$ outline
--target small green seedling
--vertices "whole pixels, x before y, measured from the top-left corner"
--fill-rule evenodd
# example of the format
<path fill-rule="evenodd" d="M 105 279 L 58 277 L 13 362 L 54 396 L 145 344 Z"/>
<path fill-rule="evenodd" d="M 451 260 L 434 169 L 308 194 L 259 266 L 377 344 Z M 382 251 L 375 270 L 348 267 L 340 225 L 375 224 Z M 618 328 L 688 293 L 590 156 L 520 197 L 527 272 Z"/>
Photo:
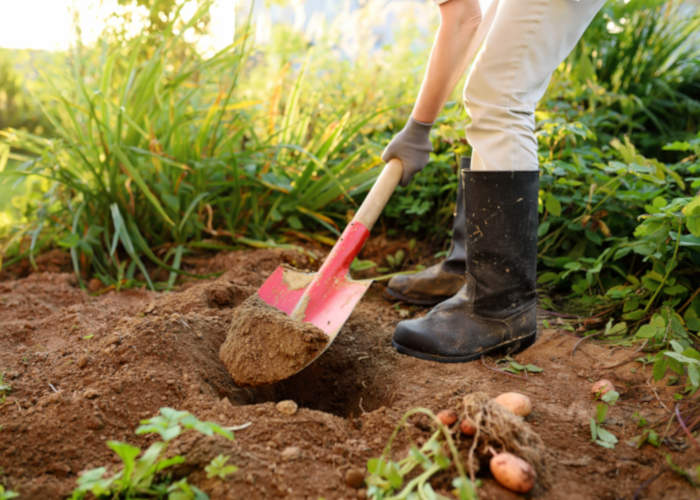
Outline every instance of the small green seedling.
<path fill-rule="evenodd" d="M 235 473 L 238 469 L 238 467 L 231 465 L 226 465 L 226 464 L 230 458 L 229 454 L 225 456 L 220 454 L 211 461 L 210 465 L 206 466 L 205 470 L 207 473 L 207 478 L 218 477 L 223 480 L 229 475 Z"/>
<path fill-rule="evenodd" d="M 350 269 L 353 271 L 361 271 L 373 268 L 377 266 L 377 264 L 370 260 L 362 260 L 355 258 L 351 264 Z"/>
<path fill-rule="evenodd" d="M 73 493 L 72 500 L 82 500 L 88 492 L 99 498 L 118 498 L 128 500 L 152 496 L 159 498 L 168 493 L 168 500 L 208 500 L 208 496 L 194 486 L 187 484 L 185 479 L 172 484 L 170 476 L 166 474 L 160 484 L 157 480 L 163 475 L 164 470 L 174 465 L 184 463 L 185 459 L 179 455 L 169 458 L 163 458 L 169 443 L 187 430 L 195 430 L 207 436 L 218 434 L 230 440 L 234 438 L 233 433 L 212 422 L 202 422 L 188 412 L 180 411 L 168 408 L 161 408 L 159 416 L 141 421 L 142 425 L 137 428 L 136 434 L 158 434 L 163 440 L 154 443 L 142 453 L 140 448 L 116 441 L 108 441 L 106 445 L 118 455 L 123 464 L 123 468 L 110 477 L 105 477 L 106 467 L 100 467 L 87 472 L 77 480 L 78 485 Z"/>
<path fill-rule="evenodd" d="M 0 483 L 0 500 L 8 500 L 19 497 L 19 494 L 15 492 L 10 490 L 6 490 L 4 486 Z"/>
<path fill-rule="evenodd" d="M 403 262 L 405 256 L 405 252 L 400 249 L 393 256 L 389 254 L 386 256 L 386 260 L 392 269 L 400 267 Z"/>
<path fill-rule="evenodd" d="M 618 438 L 602 427 L 608 411 L 608 404 L 613 406 L 619 398 L 619 394 L 615 391 L 610 391 L 604 394 L 599 393 L 595 396 L 603 401 L 596 406 L 596 417 L 590 419 L 590 425 L 592 441 L 601 446 L 606 448 L 613 449 L 618 442 Z"/>
<path fill-rule="evenodd" d="M 518 363 L 510 356 L 506 356 L 505 358 L 502 358 L 496 361 L 497 366 L 501 363 L 506 363 L 506 368 L 500 368 L 504 371 L 519 375 L 524 372 L 529 373 L 538 373 L 543 371 L 543 369 L 533 364 L 522 365 Z"/>
<path fill-rule="evenodd" d="M 9 394 L 11 390 L 11 386 L 3 381 L 4 373 L 5 372 L 1 373 L 0 374 L 0 405 L 4 403 L 6 398 L 7 394 Z"/>

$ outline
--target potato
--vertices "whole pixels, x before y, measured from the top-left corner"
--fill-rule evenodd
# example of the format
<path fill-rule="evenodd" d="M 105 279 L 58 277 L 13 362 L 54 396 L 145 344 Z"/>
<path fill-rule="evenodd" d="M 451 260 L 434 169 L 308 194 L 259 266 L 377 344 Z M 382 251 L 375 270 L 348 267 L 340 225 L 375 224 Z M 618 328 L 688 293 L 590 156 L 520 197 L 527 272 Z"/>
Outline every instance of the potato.
<path fill-rule="evenodd" d="M 509 393 L 504 393 L 495 398 L 495 402 L 501 405 L 516 415 L 524 417 L 530 414 L 532 410 L 532 405 L 530 399 L 525 395 L 518 393 L 511 392 Z"/>
<path fill-rule="evenodd" d="M 490 469 L 494 477 L 501 485 L 510 490 L 519 493 L 527 493 L 533 488 L 536 478 L 536 473 L 532 466 L 524 460 L 510 453 L 504 452 L 497 454 L 490 459 Z"/>
<path fill-rule="evenodd" d="M 450 426 L 456 422 L 458 418 L 457 414 L 451 410 L 441 410 L 437 415 L 438 420 L 443 424 L 447 426 Z"/>
<path fill-rule="evenodd" d="M 591 393 L 595 396 L 602 395 L 608 392 L 616 390 L 613 383 L 606 379 L 602 379 L 593 384 L 591 388 Z"/>
<path fill-rule="evenodd" d="M 460 428 L 461 432 L 465 434 L 470 436 L 474 436 L 476 433 L 476 429 L 475 424 L 471 419 L 467 418 L 465 418 L 460 424 Z"/>

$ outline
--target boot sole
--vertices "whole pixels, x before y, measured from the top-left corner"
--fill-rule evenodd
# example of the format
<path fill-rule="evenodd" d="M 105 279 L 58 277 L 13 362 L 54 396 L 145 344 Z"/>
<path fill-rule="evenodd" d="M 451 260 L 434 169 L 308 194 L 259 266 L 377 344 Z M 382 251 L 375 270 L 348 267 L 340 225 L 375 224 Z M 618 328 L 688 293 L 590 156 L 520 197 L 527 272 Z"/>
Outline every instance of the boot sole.
<path fill-rule="evenodd" d="M 433 306 L 439 304 L 450 297 L 441 297 L 430 299 L 418 299 L 407 296 L 388 288 L 386 290 L 386 294 L 392 298 L 398 300 L 409 303 L 417 305 L 426 306 Z"/>
<path fill-rule="evenodd" d="M 420 359 L 445 363 L 460 363 L 472 361 L 480 358 L 485 355 L 498 351 L 502 351 L 507 355 L 519 352 L 533 345 L 538 334 L 535 330 L 533 333 L 517 339 L 502 343 L 477 353 L 464 356 L 457 356 L 453 357 L 434 355 L 412 350 L 404 347 L 392 340 L 392 344 L 400 353 L 412 356 Z"/>

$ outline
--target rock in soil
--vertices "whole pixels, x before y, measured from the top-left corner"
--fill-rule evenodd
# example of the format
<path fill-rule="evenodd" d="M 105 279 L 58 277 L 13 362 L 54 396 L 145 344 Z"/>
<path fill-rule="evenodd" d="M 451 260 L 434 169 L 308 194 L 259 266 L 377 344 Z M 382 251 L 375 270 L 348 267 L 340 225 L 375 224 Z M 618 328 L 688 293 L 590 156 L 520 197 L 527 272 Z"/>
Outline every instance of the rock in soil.
<path fill-rule="evenodd" d="M 356 469 L 349 469 L 345 476 L 345 482 L 349 487 L 357 489 L 363 486 L 365 479 L 364 474 L 360 471 Z"/>
<path fill-rule="evenodd" d="M 298 409 L 298 405 L 294 401 L 290 400 L 286 400 L 278 403 L 276 407 L 279 412 L 284 415 L 291 416 L 297 413 Z"/>

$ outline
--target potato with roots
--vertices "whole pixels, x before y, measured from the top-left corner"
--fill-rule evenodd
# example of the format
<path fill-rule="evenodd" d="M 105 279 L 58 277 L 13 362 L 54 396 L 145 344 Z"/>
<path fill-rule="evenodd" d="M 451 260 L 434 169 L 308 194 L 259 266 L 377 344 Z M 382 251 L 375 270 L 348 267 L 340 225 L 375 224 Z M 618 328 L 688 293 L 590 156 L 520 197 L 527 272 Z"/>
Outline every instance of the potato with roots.
<path fill-rule="evenodd" d="M 474 422 L 468 418 L 464 418 L 460 424 L 460 431 L 464 434 L 470 436 L 474 436 L 476 433 L 476 427 Z"/>
<path fill-rule="evenodd" d="M 519 416 L 483 392 L 475 392 L 465 396 L 463 400 L 464 410 L 461 419 L 474 424 L 474 439 L 469 451 L 467 462 L 471 478 L 475 479 L 481 461 L 488 453 L 489 447 L 495 447 L 511 454 L 529 465 L 529 469 L 519 462 L 509 458 L 493 462 L 496 469 L 495 476 L 504 470 L 511 470 L 516 466 L 514 476 L 520 479 L 520 483 L 513 481 L 509 482 L 514 488 L 533 483 L 537 477 L 537 488 L 548 489 L 552 482 L 552 473 L 548 463 L 548 452 L 540 436 Z M 515 394 L 525 399 L 525 395 Z M 529 474 L 530 469 L 536 474 Z"/>
<path fill-rule="evenodd" d="M 503 486 L 508 489 L 517 493 L 528 493 L 534 486 L 537 475 L 533 467 L 526 461 L 508 452 L 496 453 L 492 447 L 488 447 L 493 456 L 490 461 L 490 469 L 495 479 Z"/>
<path fill-rule="evenodd" d="M 441 410 L 437 415 L 437 419 L 443 424 L 448 427 L 454 424 L 458 419 L 458 415 L 452 410 Z"/>
<path fill-rule="evenodd" d="M 514 414 L 523 417 L 528 416 L 532 410 L 532 404 L 529 398 L 523 394 L 512 392 L 504 393 L 495 398 L 495 402 L 501 405 L 512 412 Z"/>

